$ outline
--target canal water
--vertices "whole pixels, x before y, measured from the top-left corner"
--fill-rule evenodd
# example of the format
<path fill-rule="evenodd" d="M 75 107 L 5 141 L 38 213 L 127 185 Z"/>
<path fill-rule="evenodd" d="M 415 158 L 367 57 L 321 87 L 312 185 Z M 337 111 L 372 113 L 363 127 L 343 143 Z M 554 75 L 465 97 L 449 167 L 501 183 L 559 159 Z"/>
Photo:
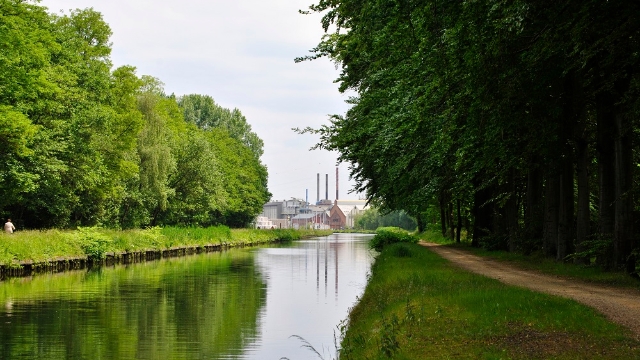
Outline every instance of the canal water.
<path fill-rule="evenodd" d="M 317 355 L 303 345 L 307 342 L 327 360 L 335 358 L 334 336 L 339 337 L 338 325 L 344 319 L 363 291 L 374 255 L 366 245 L 371 236 L 355 234 L 335 234 L 328 237 L 299 241 L 283 246 L 237 249 L 129 265 L 11 279 L 0 283 L 0 359 L 282 359 L 318 359 Z"/>

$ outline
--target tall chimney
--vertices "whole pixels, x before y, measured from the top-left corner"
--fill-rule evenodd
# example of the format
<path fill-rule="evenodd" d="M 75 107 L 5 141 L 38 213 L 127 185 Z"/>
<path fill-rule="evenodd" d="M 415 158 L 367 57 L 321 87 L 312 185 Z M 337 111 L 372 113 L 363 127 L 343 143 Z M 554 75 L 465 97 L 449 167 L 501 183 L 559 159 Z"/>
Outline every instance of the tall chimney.
<path fill-rule="evenodd" d="M 326 180 L 325 182 L 326 186 L 325 199 L 328 199 L 328 180 L 329 182 L 328 174 L 326 174 Z"/>
<path fill-rule="evenodd" d="M 321 174 L 317 173 L 317 203 L 319 203 L 320 199 L 320 175 Z"/>
<path fill-rule="evenodd" d="M 337 166 L 336 169 L 336 201 L 339 199 L 339 169 Z"/>

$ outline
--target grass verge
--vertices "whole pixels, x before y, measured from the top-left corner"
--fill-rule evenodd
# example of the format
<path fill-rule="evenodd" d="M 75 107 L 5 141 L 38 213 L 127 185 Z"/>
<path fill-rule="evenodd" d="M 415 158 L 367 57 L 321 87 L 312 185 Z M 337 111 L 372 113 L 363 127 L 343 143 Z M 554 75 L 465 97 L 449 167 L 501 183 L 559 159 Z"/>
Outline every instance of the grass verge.
<path fill-rule="evenodd" d="M 387 246 L 376 260 L 365 292 L 357 305 L 352 309 L 341 345 L 340 359 L 344 360 L 357 359 L 541 359 L 587 359 L 640 358 L 640 345 L 627 330 L 609 322 L 593 310 L 576 302 L 505 285 L 495 280 L 460 270 L 427 249 L 416 244 L 400 243 Z"/>
<path fill-rule="evenodd" d="M 267 230 L 253 229 L 230 229 L 224 226 L 203 228 L 181 228 L 175 227 L 139 229 L 120 231 L 93 227 L 67 231 L 57 230 L 35 231 L 22 231 L 12 234 L 0 234 L 0 265 L 12 265 L 19 266 L 20 262 L 27 261 L 38 263 L 42 263 L 58 258 L 72 258 L 86 256 L 99 259 L 109 252 L 117 253 L 168 249 L 176 247 L 214 245 L 222 244 L 233 246 L 280 241 L 296 240 L 304 237 L 329 235 L 331 231 L 282 229 Z"/>

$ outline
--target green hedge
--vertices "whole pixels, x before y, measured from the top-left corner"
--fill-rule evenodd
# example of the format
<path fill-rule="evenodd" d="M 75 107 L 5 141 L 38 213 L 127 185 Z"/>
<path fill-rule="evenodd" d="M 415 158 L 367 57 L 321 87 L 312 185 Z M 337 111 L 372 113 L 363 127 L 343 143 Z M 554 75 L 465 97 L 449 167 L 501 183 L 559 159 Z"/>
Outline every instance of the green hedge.
<path fill-rule="evenodd" d="M 415 236 L 410 234 L 406 231 L 402 229 L 395 227 L 384 227 L 376 229 L 376 236 L 370 240 L 370 247 L 380 252 L 385 246 L 396 243 L 417 243 L 419 239 Z"/>

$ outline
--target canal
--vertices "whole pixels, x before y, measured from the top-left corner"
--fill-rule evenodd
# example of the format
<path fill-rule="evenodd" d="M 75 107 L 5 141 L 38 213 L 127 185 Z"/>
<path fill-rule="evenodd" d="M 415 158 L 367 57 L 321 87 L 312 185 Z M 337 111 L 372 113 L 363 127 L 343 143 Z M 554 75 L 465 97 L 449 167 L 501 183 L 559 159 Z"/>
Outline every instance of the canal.
<path fill-rule="evenodd" d="M 240 249 L 175 258 L 130 265 L 12 279 L 0 282 L 0 359 L 279 359 L 285 357 L 292 360 L 318 358 L 311 350 L 302 346 L 305 340 L 327 360 L 335 358 L 334 336 L 339 336 L 338 326 L 363 291 L 374 255 L 366 245 L 371 236 L 355 234 L 335 234 L 328 237 L 293 242 L 286 245 Z"/>

